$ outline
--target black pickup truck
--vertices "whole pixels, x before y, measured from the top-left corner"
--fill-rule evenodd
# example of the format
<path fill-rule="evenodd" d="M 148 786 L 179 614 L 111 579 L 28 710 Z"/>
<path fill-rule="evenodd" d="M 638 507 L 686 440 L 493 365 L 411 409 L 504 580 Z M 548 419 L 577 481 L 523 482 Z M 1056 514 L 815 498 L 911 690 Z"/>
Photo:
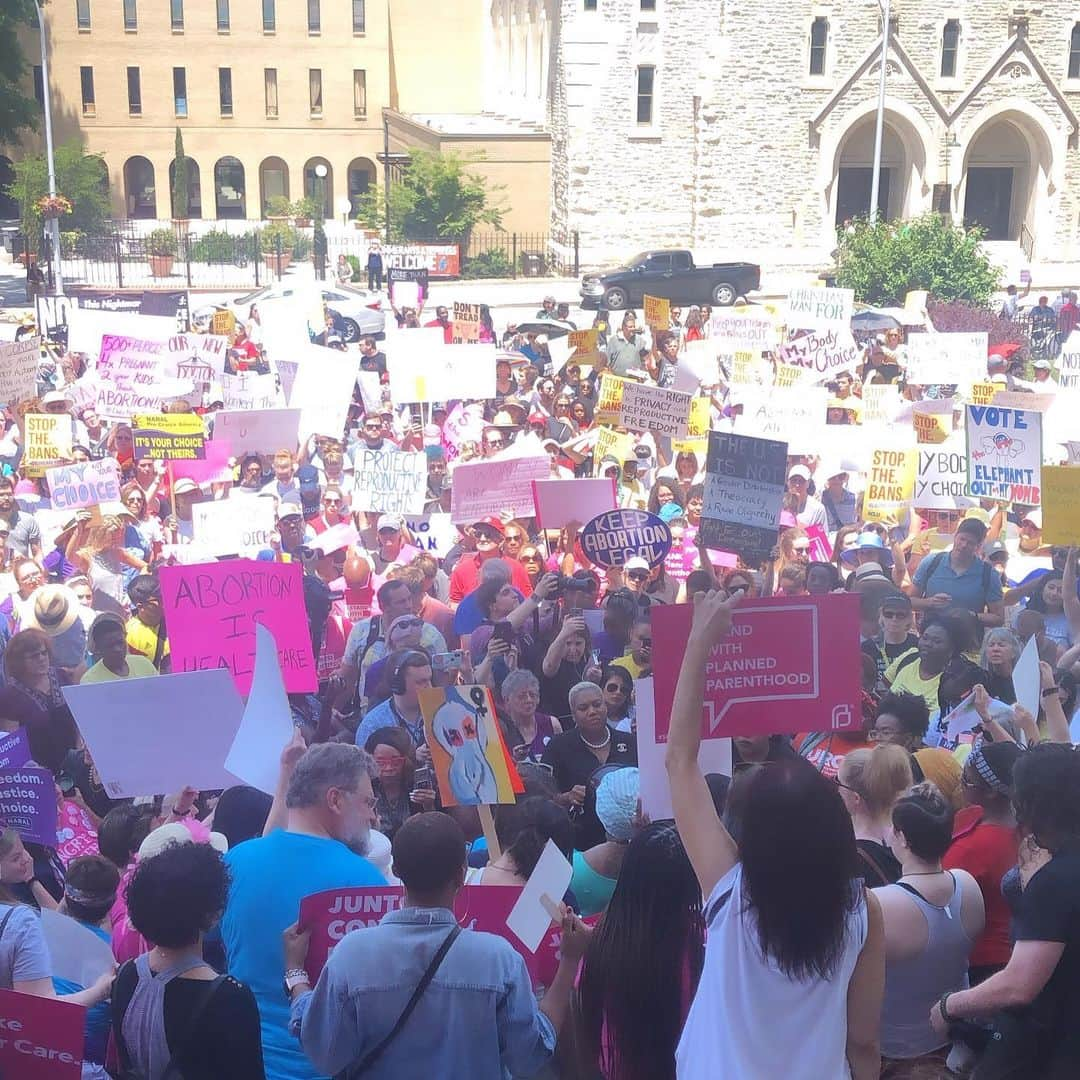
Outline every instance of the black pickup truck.
<path fill-rule="evenodd" d="M 646 251 L 629 260 L 626 265 L 607 272 L 585 274 L 581 284 L 582 307 L 612 310 L 642 307 L 644 294 L 667 299 L 678 305 L 702 304 L 728 306 L 760 287 L 760 266 L 748 263 L 719 263 L 708 266 L 695 266 L 691 252 L 684 250 Z"/>

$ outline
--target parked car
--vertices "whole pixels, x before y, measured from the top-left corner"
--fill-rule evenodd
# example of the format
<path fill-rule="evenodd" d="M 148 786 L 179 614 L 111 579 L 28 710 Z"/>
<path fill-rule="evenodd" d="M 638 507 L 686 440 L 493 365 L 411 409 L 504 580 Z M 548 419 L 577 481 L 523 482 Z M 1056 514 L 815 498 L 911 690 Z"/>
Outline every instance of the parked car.
<path fill-rule="evenodd" d="M 582 307 L 612 310 L 641 307 L 645 295 L 669 300 L 679 305 L 702 304 L 728 306 L 760 287 L 760 266 L 748 263 L 718 263 L 707 266 L 695 266 L 691 253 L 685 249 L 642 252 L 623 266 L 610 271 L 585 274 L 581 287 Z"/>

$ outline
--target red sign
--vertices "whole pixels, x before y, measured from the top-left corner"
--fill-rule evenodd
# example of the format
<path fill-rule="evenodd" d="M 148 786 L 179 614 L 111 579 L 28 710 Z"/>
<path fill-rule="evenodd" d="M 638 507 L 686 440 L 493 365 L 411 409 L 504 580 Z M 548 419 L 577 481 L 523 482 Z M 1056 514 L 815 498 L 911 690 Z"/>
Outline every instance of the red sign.
<path fill-rule="evenodd" d="M 730 637 L 714 646 L 707 662 L 702 722 L 703 738 L 813 731 L 856 731 L 860 727 L 859 596 L 837 594 L 824 597 L 780 597 L 742 602 L 735 612 Z M 653 659 L 657 742 L 666 742 L 675 687 L 691 625 L 692 605 L 658 605 L 652 612 L 654 648 Z"/>
<path fill-rule="evenodd" d="M 0 989 L 0 1077 L 24 1080 L 77 1080 L 81 1077 L 84 1046 L 85 1007 L 54 999 L 40 997 Z"/>

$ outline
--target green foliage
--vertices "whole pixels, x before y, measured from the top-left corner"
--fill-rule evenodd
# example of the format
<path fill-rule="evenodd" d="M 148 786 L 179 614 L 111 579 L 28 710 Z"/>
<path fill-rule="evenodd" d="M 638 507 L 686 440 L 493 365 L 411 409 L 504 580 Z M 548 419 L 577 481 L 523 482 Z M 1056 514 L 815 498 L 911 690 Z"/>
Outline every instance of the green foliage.
<path fill-rule="evenodd" d="M 175 232 L 170 228 L 160 228 L 152 231 L 146 238 L 146 251 L 153 256 L 176 256 L 178 248 Z"/>
<path fill-rule="evenodd" d="M 279 240 L 283 252 L 291 251 L 296 241 L 298 234 L 297 230 L 291 223 L 283 221 L 273 221 L 262 228 L 259 232 L 262 249 L 267 252 L 276 252 Z"/>
<path fill-rule="evenodd" d="M 513 276 L 513 265 L 504 251 L 497 249 L 490 249 L 467 259 L 462 269 L 462 277 L 466 279 L 493 278 L 508 278 Z"/>
<path fill-rule="evenodd" d="M 909 290 L 926 289 L 937 300 L 964 300 L 976 305 L 985 305 L 998 287 L 1000 272 L 979 247 L 982 236 L 981 230 L 957 226 L 939 214 L 928 214 L 908 221 L 870 223 L 864 219 L 857 219 L 839 230 L 836 281 L 839 286 L 854 289 L 857 300 L 876 305 L 900 305 Z"/>
<path fill-rule="evenodd" d="M 291 204 L 290 211 L 292 216 L 297 219 L 310 221 L 318 216 L 319 208 L 319 203 L 317 199 L 310 197 L 304 197 L 297 200 Z"/>
<path fill-rule="evenodd" d="M 493 200 L 502 196 L 503 186 L 489 188 L 484 177 L 466 171 L 469 163 L 479 158 L 463 159 L 457 155 L 412 148 L 409 152 L 410 159 L 400 179 L 390 187 L 391 240 L 447 238 L 460 239 L 464 244 L 473 230 L 479 223 L 501 228 L 502 217 L 507 208 Z M 359 200 L 357 218 L 368 228 L 380 228 L 385 224 L 383 190 L 372 186 Z"/>
<path fill-rule="evenodd" d="M 287 197 L 283 195 L 274 195 L 267 201 L 266 210 L 266 216 L 286 218 L 291 216 L 292 212 L 292 205 Z"/>
<path fill-rule="evenodd" d="M 81 230 L 72 230 L 60 232 L 60 239 L 61 253 L 64 258 L 70 258 L 74 257 L 81 251 L 82 247 L 86 240 L 86 233 Z"/>
<path fill-rule="evenodd" d="M 173 200 L 173 216 L 177 219 L 187 219 L 190 207 L 189 190 L 189 166 L 184 147 L 181 129 L 177 124 L 175 134 L 175 148 L 174 153 L 175 163 L 173 188 L 172 192 Z"/>
<path fill-rule="evenodd" d="M 366 277 L 361 263 L 359 257 L 352 255 L 346 255 L 346 259 L 352 269 L 351 282 L 357 282 L 366 281 Z"/>
<path fill-rule="evenodd" d="M 0 143 L 12 143 L 17 141 L 21 132 L 37 127 L 41 113 L 40 107 L 34 97 L 24 91 L 27 63 L 18 34 L 19 28 L 28 25 L 37 26 L 33 0 L 1 0 L 0 5 Z"/>
<path fill-rule="evenodd" d="M 234 263 L 241 252 L 251 257 L 257 249 L 258 230 L 254 230 L 238 235 L 223 230 L 211 229 L 191 241 L 190 246 L 190 257 L 192 261 L 211 264 L 216 263 Z"/>
<path fill-rule="evenodd" d="M 296 234 L 292 246 L 292 255 L 295 260 L 303 260 L 311 257 L 313 246 L 312 238 L 302 231 L 296 229 Z"/>
<path fill-rule="evenodd" d="M 57 190 L 73 203 L 73 213 L 65 217 L 65 224 L 89 232 L 98 231 L 109 215 L 107 170 L 102 155 L 85 153 L 78 141 L 74 140 L 58 146 L 54 154 L 56 170 Z M 35 251 L 41 235 L 41 221 L 34 209 L 35 201 L 48 193 L 48 172 L 45 156 L 27 156 L 13 165 L 14 178 L 6 191 L 20 203 L 23 230 L 28 236 Z"/>

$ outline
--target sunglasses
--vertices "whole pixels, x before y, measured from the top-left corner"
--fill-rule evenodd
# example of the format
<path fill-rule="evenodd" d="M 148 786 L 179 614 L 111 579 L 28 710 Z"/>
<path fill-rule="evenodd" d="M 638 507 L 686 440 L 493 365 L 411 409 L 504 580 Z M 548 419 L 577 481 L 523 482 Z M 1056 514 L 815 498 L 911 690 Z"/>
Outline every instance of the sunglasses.
<path fill-rule="evenodd" d="M 423 620 L 419 618 L 415 618 L 411 619 L 407 619 L 397 622 L 394 627 L 394 631 L 405 629 L 413 629 L 423 625 Z"/>
<path fill-rule="evenodd" d="M 496 531 L 489 529 L 474 529 L 474 536 L 479 540 L 486 540 L 496 542 L 502 538 Z"/>
<path fill-rule="evenodd" d="M 644 580 L 648 578 L 648 571 L 633 571 L 626 574 L 630 580 Z"/>
<path fill-rule="evenodd" d="M 626 691 L 622 683 L 617 682 L 613 682 L 604 686 L 604 691 L 611 693 L 621 693 L 625 695 Z"/>
<path fill-rule="evenodd" d="M 793 551 L 798 554 L 808 554 L 809 548 L 809 544 L 805 545 L 797 545 L 793 546 Z"/>

